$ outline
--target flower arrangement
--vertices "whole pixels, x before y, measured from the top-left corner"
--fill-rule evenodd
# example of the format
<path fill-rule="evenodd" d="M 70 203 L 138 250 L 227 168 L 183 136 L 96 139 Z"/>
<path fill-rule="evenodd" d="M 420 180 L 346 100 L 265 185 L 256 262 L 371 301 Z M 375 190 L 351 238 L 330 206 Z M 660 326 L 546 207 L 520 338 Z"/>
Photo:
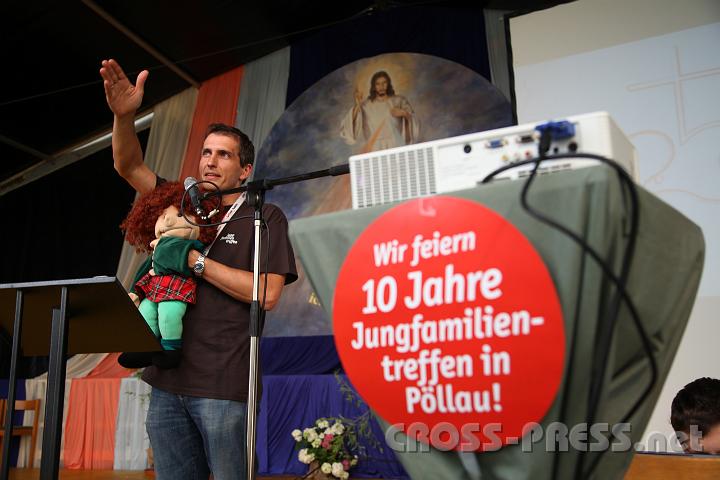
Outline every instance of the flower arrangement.
<path fill-rule="evenodd" d="M 306 464 L 316 464 L 321 472 L 343 480 L 349 478 L 349 469 L 358 463 L 358 456 L 350 453 L 349 444 L 358 444 L 352 426 L 347 426 L 341 419 L 329 418 L 321 418 L 316 420 L 314 425 L 303 430 L 295 429 L 291 434 L 297 443 L 295 447 L 299 449 L 298 460 Z"/>

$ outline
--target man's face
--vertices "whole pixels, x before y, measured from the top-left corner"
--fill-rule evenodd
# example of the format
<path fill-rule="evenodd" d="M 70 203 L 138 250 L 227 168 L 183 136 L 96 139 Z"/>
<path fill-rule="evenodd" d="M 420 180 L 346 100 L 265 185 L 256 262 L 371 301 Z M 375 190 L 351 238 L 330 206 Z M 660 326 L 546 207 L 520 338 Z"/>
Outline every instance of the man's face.
<path fill-rule="evenodd" d="M 212 133 L 205 139 L 199 164 L 199 175 L 201 180 L 214 182 L 222 190 L 238 187 L 250 174 L 253 165 L 241 166 L 238 141 L 234 136 Z"/>
<path fill-rule="evenodd" d="M 387 92 L 388 81 L 386 77 L 382 76 L 379 76 L 375 81 L 375 86 L 374 84 L 375 92 L 376 92 L 378 96 L 382 97 L 386 96 Z"/>
<path fill-rule="evenodd" d="M 720 424 L 715 424 L 710 430 L 709 432 L 703 435 L 700 441 L 702 446 L 702 451 L 703 453 L 716 455 L 720 454 Z"/>
<path fill-rule="evenodd" d="M 682 446 L 685 453 L 696 454 L 707 454 L 720 455 L 720 423 L 719 423 L 712 426 L 709 432 L 703 434 L 695 438 L 690 438 L 691 434 L 684 433 L 684 441 L 682 442 Z"/>

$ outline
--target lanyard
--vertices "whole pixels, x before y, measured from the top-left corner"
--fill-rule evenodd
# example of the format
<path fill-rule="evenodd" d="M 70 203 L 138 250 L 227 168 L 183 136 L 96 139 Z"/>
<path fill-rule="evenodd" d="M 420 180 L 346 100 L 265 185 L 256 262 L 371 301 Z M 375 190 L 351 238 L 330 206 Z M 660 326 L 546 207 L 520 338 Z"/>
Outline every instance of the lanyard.
<path fill-rule="evenodd" d="M 211 244 L 206 247 L 203 252 L 203 256 L 207 256 L 215 241 L 219 238 L 222 231 L 227 224 L 226 222 L 231 219 L 236 212 L 239 208 L 244 202 L 246 198 L 246 192 L 242 192 L 240 196 L 236 200 L 230 208 L 223 217 L 221 225 L 218 226 L 216 235 Z"/>

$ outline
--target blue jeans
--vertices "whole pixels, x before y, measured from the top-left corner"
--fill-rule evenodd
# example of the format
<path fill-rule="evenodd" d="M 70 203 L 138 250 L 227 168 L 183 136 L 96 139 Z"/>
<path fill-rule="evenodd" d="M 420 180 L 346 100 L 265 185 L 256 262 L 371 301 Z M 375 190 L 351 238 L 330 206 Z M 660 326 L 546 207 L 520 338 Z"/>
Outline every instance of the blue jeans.
<path fill-rule="evenodd" d="M 247 404 L 235 401 L 203 398 L 172 394 L 153 387 L 146 422 L 146 427 L 153 452 L 157 480 L 208 480 L 211 471 L 215 480 L 247 479 L 246 457 L 246 422 Z"/>

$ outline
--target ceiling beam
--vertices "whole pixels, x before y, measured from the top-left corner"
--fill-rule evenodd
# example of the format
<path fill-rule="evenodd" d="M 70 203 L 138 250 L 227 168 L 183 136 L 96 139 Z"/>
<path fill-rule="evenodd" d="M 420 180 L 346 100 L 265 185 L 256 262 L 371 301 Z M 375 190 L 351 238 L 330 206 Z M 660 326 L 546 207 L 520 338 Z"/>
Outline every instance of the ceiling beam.
<path fill-rule="evenodd" d="M 78 161 L 111 145 L 111 135 L 112 131 L 108 130 L 94 138 L 72 147 L 57 155 L 53 156 L 45 156 L 43 160 L 12 176 L 0 182 L 0 197 L 12 191 L 68 165 Z M 135 120 L 135 130 L 139 132 L 150 127 L 154 114 L 151 112 Z"/>
<path fill-rule="evenodd" d="M 189 74 L 147 42 L 141 38 L 98 5 L 93 0 L 81 0 L 84 4 L 98 15 L 117 29 L 149 54 L 154 57 L 188 83 L 196 88 L 200 88 L 200 82 Z"/>
<path fill-rule="evenodd" d="M 0 134 L 0 142 L 4 143 L 13 147 L 17 149 L 25 152 L 35 157 L 43 160 L 47 159 L 51 156 L 26 145 L 16 141 L 10 138 Z"/>

